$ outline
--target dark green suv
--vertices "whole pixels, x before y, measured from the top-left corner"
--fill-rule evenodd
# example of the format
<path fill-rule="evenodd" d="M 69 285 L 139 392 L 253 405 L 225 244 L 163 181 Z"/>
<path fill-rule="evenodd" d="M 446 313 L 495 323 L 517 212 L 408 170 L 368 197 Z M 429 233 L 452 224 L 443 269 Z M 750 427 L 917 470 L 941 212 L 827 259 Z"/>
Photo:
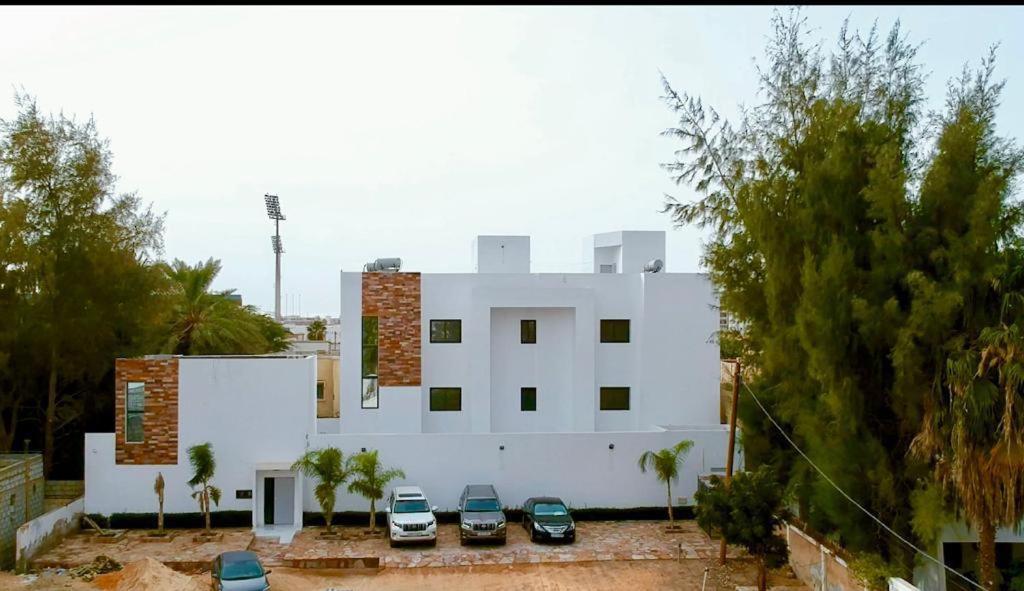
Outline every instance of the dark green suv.
<path fill-rule="evenodd" d="M 557 497 L 532 497 L 525 501 L 523 507 L 523 525 L 529 533 L 531 540 L 535 542 L 543 540 L 574 542 L 576 534 L 575 524 L 566 505 Z"/>

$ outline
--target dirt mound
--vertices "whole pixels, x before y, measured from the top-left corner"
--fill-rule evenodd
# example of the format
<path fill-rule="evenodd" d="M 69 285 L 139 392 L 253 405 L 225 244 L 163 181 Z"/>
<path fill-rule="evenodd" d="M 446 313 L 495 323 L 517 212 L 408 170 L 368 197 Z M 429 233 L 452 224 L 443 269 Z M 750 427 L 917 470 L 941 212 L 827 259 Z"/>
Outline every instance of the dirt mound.
<path fill-rule="evenodd" d="M 177 572 L 151 557 L 147 557 L 126 565 L 121 571 L 100 576 L 96 578 L 94 582 L 100 589 L 112 591 L 199 591 L 204 588 L 198 581 L 194 581 L 190 576 Z"/>

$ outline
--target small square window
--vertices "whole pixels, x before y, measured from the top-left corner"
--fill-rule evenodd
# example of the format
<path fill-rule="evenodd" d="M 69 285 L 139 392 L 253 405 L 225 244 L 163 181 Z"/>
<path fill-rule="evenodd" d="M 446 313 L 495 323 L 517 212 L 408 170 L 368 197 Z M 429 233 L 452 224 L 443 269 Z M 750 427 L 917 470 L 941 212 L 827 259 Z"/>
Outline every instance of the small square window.
<path fill-rule="evenodd" d="M 521 390 L 521 411 L 536 411 L 536 399 L 537 389 L 534 387 L 523 387 Z"/>
<path fill-rule="evenodd" d="M 449 319 L 445 320 L 430 320 L 430 343 L 461 343 L 461 320 L 457 319 Z"/>
<path fill-rule="evenodd" d="M 521 320 L 521 344 L 536 344 L 536 329 L 537 325 L 536 320 Z"/>
<path fill-rule="evenodd" d="M 605 411 L 628 411 L 630 408 L 630 387 L 602 387 L 600 390 L 600 410 Z"/>
<path fill-rule="evenodd" d="M 630 320 L 626 319 L 602 319 L 600 322 L 600 342 L 605 343 L 630 343 Z"/>
<path fill-rule="evenodd" d="M 325 398 L 325 382 L 321 380 L 318 380 L 316 386 L 316 399 L 319 401 L 323 401 Z"/>
<path fill-rule="evenodd" d="M 430 388 L 430 394 L 429 405 L 430 411 L 461 411 L 461 388 L 447 387 L 440 387 L 436 388 Z"/>
<path fill-rule="evenodd" d="M 252 489 L 242 489 L 240 490 L 236 490 L 236 499 L 252 499 Z"/>

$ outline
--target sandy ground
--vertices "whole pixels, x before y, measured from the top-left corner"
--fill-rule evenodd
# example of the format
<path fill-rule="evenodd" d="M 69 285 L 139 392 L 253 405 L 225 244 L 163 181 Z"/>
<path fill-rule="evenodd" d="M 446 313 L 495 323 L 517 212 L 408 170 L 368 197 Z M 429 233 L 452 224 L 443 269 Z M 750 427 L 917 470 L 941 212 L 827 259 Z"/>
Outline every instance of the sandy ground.
<path fill-rule="evenodd" d="M 675 590 L 700 591 L 705 565 L 704 560 L 645 560 L 641 561 L 608 561 L 583 563 L 421 568 L 413 569 L 384 569 L 376 573 L 351 574 L 339 571 L 275 568 L 270 576 L 273 591 L 355 591 L 385 589 L 390 590 L 446 591 L 456 589 L 469 589 L 491 591 L 519 590 L 530 591 Z M 64 590 L 79 591 L 102 589 L 99 585 L 78 581 L 66 576 L 45 575 L 28 585 L 14 575 L 0 573 L 0 589 L 24 591 Z M 734 591 L 737 585 L 753 585 L 755 569 L 751 561 L 734 559 L 725 570 L 711 562 L 706 591 Z M 792 587 L 801 586 L 786 570 L 771 574 L 770 584 Z M 194 580 L 208 585 L 209 574 L 195 576 Z"/>

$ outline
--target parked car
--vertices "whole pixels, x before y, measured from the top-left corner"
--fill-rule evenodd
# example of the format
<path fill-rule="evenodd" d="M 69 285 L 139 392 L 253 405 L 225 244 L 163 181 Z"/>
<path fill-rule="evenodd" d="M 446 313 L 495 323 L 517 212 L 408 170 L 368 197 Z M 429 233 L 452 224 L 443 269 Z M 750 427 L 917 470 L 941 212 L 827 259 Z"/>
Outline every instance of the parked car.
<path fill-rule="evenodd" d="M 523 525 L 529 533 L 531 540 L 535 542 L 543 540 L 574 542 L 576 531 L 575 524 L 566 505 L 557 497 L 532 497 L 525 501 L 523 507 Z"/>
<path fill-rule="evenodd" d="M 399 486 L 392 489 L 385 511 L 388 516 L 388 529 L 390 545 L 394 547 L 400 543 L 407 542 L 426 542 L 432 545 L 436 545 L 437 524 L 433 511 L 437 510 L 437 506 L 430 506 L 420 487 L 410 486 Z"/>
<path fill-rule="evenodd" d="M 498 541 L 503 544 L 507 542 L 506 527 L 506 518 L 498 495 L 493 485 L 467 485 L 462 492 L 459 502 L 460 524 L 460 543 L 464 545 L 471 540 Z"/>
<path fill-rule="evenodd" d="M 211 570 L 212 586 L 213 591 L 265 591 L 271 589 L 267 577 L 272 571 L 264 569 L 257 555 L 250 551 L 231 551 L 220 554 L 214 559 Z"/>

